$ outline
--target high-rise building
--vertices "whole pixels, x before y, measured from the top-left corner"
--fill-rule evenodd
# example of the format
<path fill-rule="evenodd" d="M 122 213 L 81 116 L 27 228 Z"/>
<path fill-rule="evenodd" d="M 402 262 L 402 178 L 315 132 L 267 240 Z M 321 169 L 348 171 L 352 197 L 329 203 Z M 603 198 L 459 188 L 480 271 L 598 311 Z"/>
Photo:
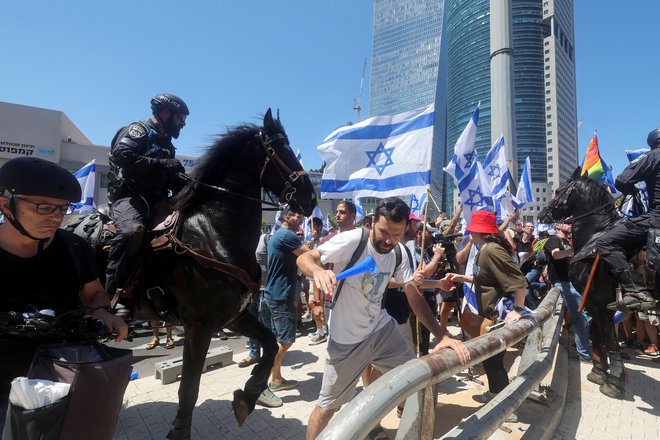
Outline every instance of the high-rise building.
<path fill-rule="evenodd" d="M 578 145 L 576 87 L 573 9 L 573 0 L 543 0 L 544 38 L 543 44 L 544 60 L 545 111 L 546 125 L 547 169 L 547 182 L 552 188 L 556 188 L 570 177 L 578 163 Z"/>
<path fill-rule="evenodd" d="M 558 182 L 566 179 L 577 163 L 577 144 L 573 31 L 573 0 L 512 0 L 515 100 L 514 105 L 516 132 L 515 146 L 517 166 L 516 175 L 520 174 L 526 157 L 531 157 L 533 189 L 536 200 L 525 209 L 523 215 L 532 217 L 549 199 L 550 184 L 556 187 Z M 446 39 L 448 54 L 447 119 L 447 156 L 451 158 L 454 146 L 478 102 L 482 102 L 476 140 L 476 148 L 482 160 L 495 139 L 491 139 L 490 76 L 490 35 L 489 0 L 448 0 L 446 7 Z M 450 212 L 453 207 L 454 185 L 449 177 L 444 192 L 446 206 Z"/>
<path fill-rule="evenodd" d="M 394 114 L 411 110 L 428 105 L 435 101 L 435 119 L 432 160 L 431 183 L 432 195 L 437 202 L 441 203 L 443 173 L 442 168 L 446 162 L 445 149 L 446 64 L 442 46 L 444 22 L 444 0 L 374 0 L 374 23 L 369 110 L 370 116 Z"/>

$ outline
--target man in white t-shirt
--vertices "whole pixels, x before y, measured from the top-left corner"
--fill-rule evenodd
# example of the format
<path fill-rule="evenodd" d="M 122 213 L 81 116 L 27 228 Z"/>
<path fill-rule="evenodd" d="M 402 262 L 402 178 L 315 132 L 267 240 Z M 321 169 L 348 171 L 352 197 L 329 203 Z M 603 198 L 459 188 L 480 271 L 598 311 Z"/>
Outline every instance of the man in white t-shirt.
<path fill-rule="evenodd" d="M 396 322 L 383 307 L 382 297 L 391 278 L 405 286 L 405 292 L 411 307 L 422 323 L 432 331 L 438 341 L 434 351 L 450 346 L 457 354 L 462 363 L 469 361 L 469 354 L 462 342 L 449 337 L 439 325 L 424 299 L 414 284 L 406 253 L 402 251 L 402 262 L 395 271 L 396 255 L 394 250 L 403 235 L 409 220 L 410 208 L 400 198 L 389 198 L 381 201 L 375 211 L 373 225 L 364 250 L 356 264 L 360 263 L 370 254 L 378 265 L 378 273 L 365 273 L 346 278 L 343 286 L 330 315 L 329 324 L 329 336 L 323 380 L 319 398 L 308 422 L 307 439 L 314 439 L 329 422 L 336 410 L 352 399 L 360 373 L 371 363 L 379 370 L 386 372 L 416 357 L 411 348 L 397 328 Z M 312 276 L 317 287 L 324 292 L 335 292 L 337 285 L 336 274 L 343 270 L 358 247 L 363 231 L 359 228 L 337 235 L 327 242 L 299 257 L 297 263 L 303 272 Z M 333 270 L 325 270 L 323 264 L 333 263 Z M 452 286 L 443 286 L 449 291 Z"/>

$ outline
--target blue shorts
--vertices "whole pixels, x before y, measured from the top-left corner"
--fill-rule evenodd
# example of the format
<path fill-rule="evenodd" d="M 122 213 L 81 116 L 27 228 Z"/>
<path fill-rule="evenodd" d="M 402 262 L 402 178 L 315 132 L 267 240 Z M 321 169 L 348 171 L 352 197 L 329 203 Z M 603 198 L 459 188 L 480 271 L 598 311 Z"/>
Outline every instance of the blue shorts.
<path fill-rule="evenodd" d="M 279 343 L 284 344 L 293 344 L 295 341 L 295 333 L 297 320 L 295 307 L 293 301 L 283 300 L 277 300 L 267 299 L 264 296 L 260 313 L 261 322 L 270 330 L 275 334 Z"/>

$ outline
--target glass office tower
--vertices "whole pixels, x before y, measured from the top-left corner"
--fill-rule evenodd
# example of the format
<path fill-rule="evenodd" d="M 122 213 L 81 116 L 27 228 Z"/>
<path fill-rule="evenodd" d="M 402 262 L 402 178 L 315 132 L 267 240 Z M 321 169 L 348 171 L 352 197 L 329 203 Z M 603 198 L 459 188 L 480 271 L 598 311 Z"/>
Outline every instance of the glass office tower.
<path fill-rule="evenodd" d="M 476 146 L 480 159 L 484 158 L 492 143 L 490 121 L 490 35 L 489 0 L 451 0 L 447 2 L 446 40 L 448 51 L 447 123 L 447 154 L 450 158 L 455 144 L 478 102 L 482 102 L 476 141 Z M 548 129 L 546 117 L 548 95 L 554 94 L 548 81 L 548 63 L 555 63 L 548 49 L 547 37 L 551 32 L 547 9 L 548 2 L 537 0 L 512 0 L 515 99 L 516 143 L 517 176 L 521 172 L 526 157 L 530 157 L 532 168 L 532 182 L 540 184 L 548 183 L 548 162 L 546 140 Z M 449 178 L 444 192 L 449 211 L 453 205 L 453 182 Z M 562 9 L 564 19 L 570 19 L 572 32 L 572 2 L 563 0 L 571 5 Z M 575 100 L 575 87 L 565 92 Z M 574 64 L 571 72 L 574 79 Z"/>
<path fill-rule="evenodd" d="M 371 81 L 369 115 L 374 116 L 394 114 L 411 110 L 428 105 L 435 101 L 435 121 L 432 158 L 431 187 L 432 195 L 437 202 L 441 203 L 443 175 L 442 168 L 446 162 L 445 132 L 446 80 L 446 63 L 443 57 L 442 41 L 444 16 L 444 0 L 374 0 L 374 26 L 371 71 Z"/>

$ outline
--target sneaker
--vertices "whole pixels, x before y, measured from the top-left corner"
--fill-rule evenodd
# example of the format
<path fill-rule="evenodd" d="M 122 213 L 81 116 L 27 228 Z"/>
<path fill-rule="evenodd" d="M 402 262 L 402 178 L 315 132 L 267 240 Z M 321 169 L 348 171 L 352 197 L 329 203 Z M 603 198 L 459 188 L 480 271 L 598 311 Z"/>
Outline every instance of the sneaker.
<path fill-rule="evenodd" d="M 298 386 L 298 382 L 295 380 L 291 380 L 283 379 L 283 382 L 281 383 L 270 382 L 269 387 L 270 390 L 275 391 L 280 391 L 292 389 Z"/>
<path fill-rule="evenodd" d="M 472 396 L 473 400 L 478 403 L 485 404 L 489 402 L 494 398 L 495 394 L 488 391 L 486 391 L 486 392 Z"/>
<path fill-rule="evenodd" d="M 324 333 L 320 333 L 317 331 L 318 332 L 314 333 L 310 339 L 309 345 L 317 345 L 322 343 L 326 341 L 328 336 Z"/>
<path fill-rule="evenodd" d="M 643 354 L 652 357 L 656 357 L 660 356 L 660 350 L 659 350 L 657 345 L 653 344 L 652 344 L 643 351 Z"/>
<path fill-rule="evenodd" d="M 311 318 L 311 314 L 309 312 L 305 312 L 302 316 L 303 321 L 304 320 L 307 320 Z"/>
<path fill-rule="evenodd" d="M 644 354 L 644 352 L 643 347 L 641 343 L 635 343 L 634 346 L 634 352 L 636 355 L 640 355 Z"/>
<path fill-rule="evenodd" d="M 256 404 L 267 407 L 272 408 L 279 407 L 283 405 L 282 399 L 277 396 L 267 387 L 261 394 L 257 400 L 256 399 Z"/>
<path fill-rule="evenodd" d="M 517 423 L 518 421 L 518 417 L 516 413 L 514 412 L 506 418 L 505 422 L 508 423 Z"/>

